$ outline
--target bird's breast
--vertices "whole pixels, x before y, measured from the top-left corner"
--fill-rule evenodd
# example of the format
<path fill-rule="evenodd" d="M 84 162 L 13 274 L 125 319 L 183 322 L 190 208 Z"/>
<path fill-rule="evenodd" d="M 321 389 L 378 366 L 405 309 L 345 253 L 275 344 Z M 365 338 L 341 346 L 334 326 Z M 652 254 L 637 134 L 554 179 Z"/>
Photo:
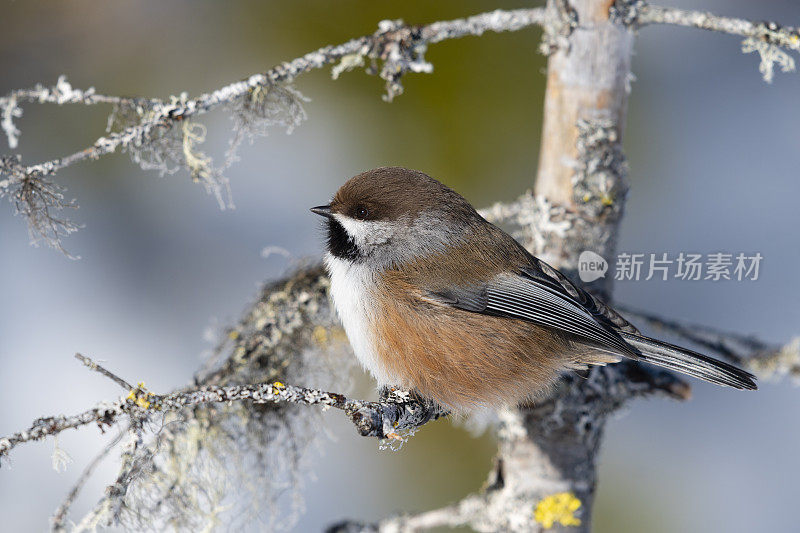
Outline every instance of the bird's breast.
<path fill-rule="evenodd" d="M 380 385 L 388 385 L 395 384 L 383 359 L 379 357 L 376 348 L 376 322 L 380 311 L 376 308 L 378 285 L 376 275 L 373 270 L 361 264 L 338 258 L 329 253 L 324 259 L 331 278 L 331 295 L 337 312 L 356 356 L 362 366 L 373 375 Z"/>

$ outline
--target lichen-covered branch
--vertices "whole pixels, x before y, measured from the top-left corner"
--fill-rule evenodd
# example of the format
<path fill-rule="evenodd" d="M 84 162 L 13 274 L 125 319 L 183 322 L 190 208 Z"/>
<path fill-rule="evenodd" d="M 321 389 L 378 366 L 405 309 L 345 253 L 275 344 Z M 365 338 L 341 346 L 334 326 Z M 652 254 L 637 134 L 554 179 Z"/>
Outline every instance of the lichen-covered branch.
<path fill-rule="evenodd" d="M 685 10 L 654 5 L 640 0 L 616 0 L 612 10 L 612 15 L 624 24 L 636 27 L 658 24 L 664 24 L 696 28 L 744 37 L 742 48 L 744 53 L 758 52 L 761 59 L 760 70 L 766 82 L 771 82 L 774 77 L 774 64 L 778 64 L 783 72 L 795 71 L 795 60 L 782 49 L 800 53 L 800 29 L 766 21 L 752 21 L 738 18 L 721 16 L 706 12 Z"/>
<path fill-rule="evenodd" d="M 115 422 L 130 425 L 130 442 L 126 445 L 118 476 L 91 512 L 77 522 L 77 532 L 114 524 L 136 530 L 160 530 L 167 524 L 181 523 L 181 529 L 200 530 L 214 523 L 225 509 L 227 520 L 242 525 L 271 518 L 290 524 L 302 507 L 297 496 L 277 507 L 277 500 L 300 490 L 304 478 L 299 471 L 307 464 L 307 450 L 324 434 L 319 413 L 326 408 L 339 408 L 352 420 L 362 435 L 404 440 L 406 431 L 445 414 L 439 407 L 399 391 L 388 391 L 376 402 L 354 400 L 313 387 L 301 388 L 283 384 L 293 382 L 333 384 L 346 393 L 351 356 L 346 354 L 346 338 L 334 319 L 328 300 L 328 280 L 320 266 L 306 266 L 285 279 L 268 285 L 238 323 L 224 332 L 223 340 L 189 387 L 168 394 L 155 396 L 140 383 L 125 397 L 72 417 L 55 417 L 35 422 L 30 429 L 0 440 L 2 454 L 24 442 L 39 439 L 67 428 L 99 423 L 104 427 Z M 125 381 L 87 358 L 78 357 L 88 367 L 118 382 Z M 69 497 L 53 524 L 65 523 Z M 324 409 L 308 408 L 311 403 Z"/>
<path fill-rule="evenodd" d="M 89 147 L 69 155 L 33 165 L 23 164 L 18 157 L 5 156 L 0 161 L 0 197 L 7 196 L 17 205 L 17 212 L 28 219 L 32 242 L 43 241 L 63 251 L 61 239 L 78 227 L 54 213 L 73 204 L 63 201 L 63 190 L 44 178 L 80 161 L 95 159 L 120 150 L 126 151 L 143 168 L 172 174 L 183 167 L 188 170 L 193 181 L 203 184 L 208 191 L 216 196 L 221 207 L 232 205 L 228 183 L 222 172 L 236 159 L 235 150 L 244 137 L 263 134 L 269 126 L 278 125 L 290 131 L 306 118 L 301 104 L 304 97 L 289 85 L 301 74 L 340 62 L 334 69 L 334 78 L 344 71 L 369 62 L 368 71 L 379 74 L 386 82 L 386 100 L 402 93 L 401 77 L 408 72 L 431 72 L 432 66 L 423 58 L 428 44 L 485 32 L 515 31 L 544 22 L 544 9 L 534 8 L 508 11 L 499 10 L 457 20 L 437 22 L 424 26 L 408 26 L 399 21 L 382 21 L 374 34 L 354 39 L 339 45 L 326 46 L 266 71 L 194 98 L 184 93 L 166 100 L 98 95 L 92 87 L 84 91 L 72 87 L 63 75 L 52 88 L 39 85 L 31 89 L 17 90 L 0 99 L 0 124 L 12 149 L 17 146 L 20 133 L 13 121 L 22 115 L 21 102 L 92 105 L 102 103 L 115 106 L 108 123 L 109 134 L 98 139 Z M 235 131 L 224 165 L 216 167 L 210 157 L 196 148 L 205 138 L 205 127 L 195 121 L 197 117 L 221 106 L 230 109 L 235 119 Z"/>
<path fill-rule="evenodd" d="M 138 420 L 140 424 L 150 419 L 153 414 L 179 410 L 211 403 L 246 401 L 258 404 L 287 402 L 296 404 L 319 405 L 324 409 L 333 408 L 344 411 L 353 422 L 361 435 L 382 438 L 392 438 L 400 431 L 417 427 L 447 414 L 446 410 L 432 403 L 419 400 L 404 391 L 392 391 L 379 402 L 350 399 L 341 394 L 275 382 L 235 386 L 210 386 L 184 390 L 164 395 L 157 395 L 148 391 L 143 384 L 131 389 L 127 397 L 111 402 L 106 402 L 76 415 L 39 418 L 27 429 L 0 439 L 0 456 L 6 455 L 19 444 L 57 435 L 63 431 L 89 425 L 96 425 L 101 428 L 113 425 L 125 416 Z M 95 365 L 90 359 L 80 356 L 90 364 Z"/>
<path fill-rule="evenodd" d="M 800 29 L 772 22 L 764 21 L 755 22 L 744 19 L 716 15 L 708 12 L 692 11 L 660 6 L 642 2 L 623 2 L 618 4 L 628 4 L 630 9 L 638 10 L 630 13 L 634 16 L 633 21 L 640 26 L 656 24 L 665 24 L 691 27 L 757 39 L 795 51 L 800 50 Z"/>
<path fill-rule="evenodd" d="M 131 98 L 98 94 L 93 87 L 83 90 L 74 87 L 67 81 L 66 76 L 62 75 L 58 79 L 55 85 L 50 87 L 39 84 L 32 88 L 14 90 L 4 97 L 0 98 L 0 126 L 5 134 L 10 148 L 15 149 L 18 144 L 20 131 L 15 126 L 12 119 L 22 117 L 22 110 L 18 105 L 23 102 L 34 103 L 48 103 L 60 105 L 71 104 L 93 105 L 100 104 L 152 107 L 161 103 L 159 99 Z"/>

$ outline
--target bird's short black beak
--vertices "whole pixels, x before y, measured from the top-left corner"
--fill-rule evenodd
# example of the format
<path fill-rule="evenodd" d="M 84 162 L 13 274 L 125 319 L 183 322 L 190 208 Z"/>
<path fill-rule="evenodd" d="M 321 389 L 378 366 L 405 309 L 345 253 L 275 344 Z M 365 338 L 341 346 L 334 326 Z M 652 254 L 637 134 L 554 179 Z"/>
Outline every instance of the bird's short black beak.
<path fill-rule="evenodd" d="M 331 219 L 333 215 L 331 211 L 330 205 L 324 205 L 311 208 L 310 211 L 314 213 Z"/>

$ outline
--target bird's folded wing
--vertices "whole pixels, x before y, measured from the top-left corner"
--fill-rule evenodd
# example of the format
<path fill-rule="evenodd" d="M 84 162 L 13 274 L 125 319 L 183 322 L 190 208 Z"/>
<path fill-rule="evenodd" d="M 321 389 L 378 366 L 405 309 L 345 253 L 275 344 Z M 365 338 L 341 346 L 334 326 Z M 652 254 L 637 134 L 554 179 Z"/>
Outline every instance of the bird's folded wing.
<path fill-rule="evenodd" d="M 586 309 L 597 319 L 620 331 L 639 335 L 639 330 L 613 309 L 584 290 L 577 286 L 559 271 L 548 264 L 531 255 L 529 255 L 530 264 L 521 269 L 522 275 L 548 285 L 558 290 Z"/>
<path fill-rule="evenodd" d="M 430 296 L 442 303 L 471 312 L 523 320 L 569 333 L 595 345 L 633 357 L 637 355 L 636 350 L 625 342 L 610 322 L 601 315 L 592 313 L 597 307 L 593 298 L 588 301 L 592 307 L 585 306 L 582 302 L 565 291 L 559 283 L 542 272 L 528 272 L 526 268 L 518 273 L 502 273 L 483 283 L 464 286 L 441 288 L 429 291 Z M 580 290 L 576 296 L 589 295 Z"/>

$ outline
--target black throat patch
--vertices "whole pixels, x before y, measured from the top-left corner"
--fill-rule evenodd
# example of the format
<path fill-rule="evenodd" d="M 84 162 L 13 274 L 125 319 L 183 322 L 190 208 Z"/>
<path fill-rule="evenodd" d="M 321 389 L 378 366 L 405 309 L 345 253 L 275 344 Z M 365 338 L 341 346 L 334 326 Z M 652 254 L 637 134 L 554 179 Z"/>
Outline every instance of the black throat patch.
<path fill-rule="evenodd" d="M 352 261 L 356 261 L 361 257 L 361 253 L 353 240 L 342 225 L 334 218 L 328 218 L 328 234 L 327 239 L 329 252 L 335 257 Z"/>

